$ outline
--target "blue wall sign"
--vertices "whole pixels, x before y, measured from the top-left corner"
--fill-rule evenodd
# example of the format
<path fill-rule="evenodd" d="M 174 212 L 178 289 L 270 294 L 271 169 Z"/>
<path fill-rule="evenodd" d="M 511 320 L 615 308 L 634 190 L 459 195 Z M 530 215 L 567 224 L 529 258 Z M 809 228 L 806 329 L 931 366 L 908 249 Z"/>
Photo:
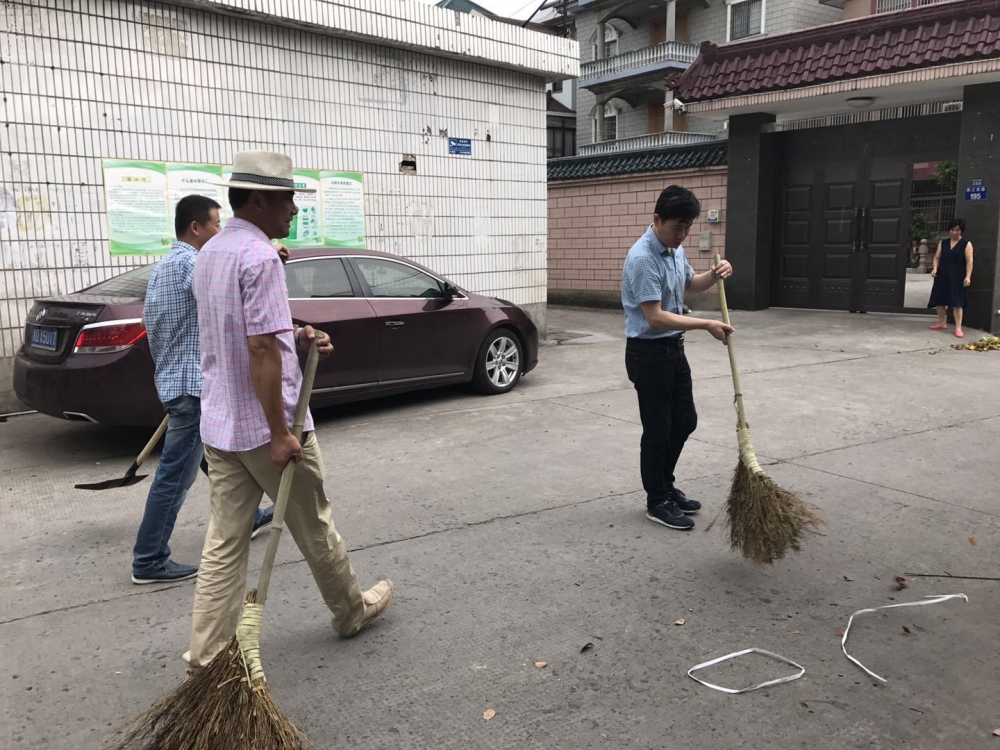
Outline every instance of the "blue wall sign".
<path fill-rule="evenodd" d="M 453 138 L 448 138 L 449 148 L 449 155 L 457 155 L 468 156 L 472 154 L 472 143 L 471 139 Z"/>
<path fill-rule="evenodd" d="M 987 200 L 988 194 L 988 188 L 983 183 L 982 179 L 974 179 L 964 191 L 964 201 L 983 201 Z"/>

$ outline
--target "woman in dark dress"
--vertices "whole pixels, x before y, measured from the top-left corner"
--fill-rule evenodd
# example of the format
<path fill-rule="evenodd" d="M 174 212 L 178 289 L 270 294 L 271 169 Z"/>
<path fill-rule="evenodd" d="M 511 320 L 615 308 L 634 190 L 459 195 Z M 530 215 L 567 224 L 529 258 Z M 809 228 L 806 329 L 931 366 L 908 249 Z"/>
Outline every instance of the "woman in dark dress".
<path fill-rule="evenodd" d="M 964 338 L 962 327 L 964 310 L 967 306 L 967 288 L 970 284 L 973 267 L 973 244 L 963 237 L 966 226 L 962 219 L 954 219 L 949 226 L 949 238 L 939 243 L 933 262 L 932 273 L 934 280 L 928 308 L 935 307 L 939 318 L 937 324 L 931 326 L 931 330 L 947 330 L 947 309 L 951 307 L 955 321 L 955 337 Z"/>

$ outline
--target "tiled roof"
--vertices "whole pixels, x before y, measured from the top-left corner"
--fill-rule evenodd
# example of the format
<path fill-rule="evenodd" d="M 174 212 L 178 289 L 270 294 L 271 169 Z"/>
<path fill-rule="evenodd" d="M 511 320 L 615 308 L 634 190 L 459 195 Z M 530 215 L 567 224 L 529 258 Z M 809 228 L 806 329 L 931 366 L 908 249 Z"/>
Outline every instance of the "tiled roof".
<path fill-rule="evenodd" d="M 492 20 L 510 25 L 519 26 L 531 30 L 556 36 L 568 36 L 564 30 L 552 27 L 544 24 L 533 22 L 526 23 L 518 20 L 499 16 L 469 0 L 441 0 L 437 3 L 437 7 L 464 13 L 477 13 Z"/>
<path fill-rule="evenodd" d="M 491 14 L 487 16 L 495 21 L 524 28 L 546 34 L 555 36 L 566 37 L 568 33 L 563 29 L 534 22 L 530 22 L 526 23 L 520 20 L 502 17 Z"/>
<path fill-rule="evenodd" d="M 576 114 L 574 110 L 566 106 L 552 96 L 551 92 L 548 92 L 547 97 L 547 112 L 557 114 L 572 115 Z"/>
<path fill-rule="evenodd" d="M 490 13 L 484 8 L 469 0 L 440 0 L 436 6 L 464 13 L 471 13 L 476 12 L 486 15 Z"/>
<path fill-rule="evenodd" d="M 728 146 L 726 140 L 700 144 L 641 151 L 550 159 L 547 164 L 549 181 L 556 181 L 616 176 L 621 175 L 727 166 Z"/>
<path fill-rule="evenodd" d="M 808 30 L 725 45 L 707 42 L 702 45 L 700 55 L 686 71 L 669 81 L 678 99 L 688 103 L 816 85 L 837 81 L 953 63 L 1000 57 L 1000 8 L 996 0 L 959 0 L 817 27 Z"/>

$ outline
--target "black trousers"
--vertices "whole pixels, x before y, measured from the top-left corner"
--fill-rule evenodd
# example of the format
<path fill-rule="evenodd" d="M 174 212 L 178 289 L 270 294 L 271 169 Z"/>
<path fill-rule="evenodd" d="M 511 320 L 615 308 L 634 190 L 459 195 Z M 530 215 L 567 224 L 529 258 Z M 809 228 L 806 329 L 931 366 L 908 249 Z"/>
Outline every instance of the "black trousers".
<path fill-rule="evenodd" d="M 647 506 L 651 509 L 671 496 L 675 479 L 674 471 L 686 441 L 697 427 L 697 413 L 694 405 L 691 371 L 685 355 L 682 336 L 657 339 L 628 339 L 626 347 L 626 371 L 637 393 L 643 431 L 640 448 L 640 468 L 643 487 L 647 496 Z"/>

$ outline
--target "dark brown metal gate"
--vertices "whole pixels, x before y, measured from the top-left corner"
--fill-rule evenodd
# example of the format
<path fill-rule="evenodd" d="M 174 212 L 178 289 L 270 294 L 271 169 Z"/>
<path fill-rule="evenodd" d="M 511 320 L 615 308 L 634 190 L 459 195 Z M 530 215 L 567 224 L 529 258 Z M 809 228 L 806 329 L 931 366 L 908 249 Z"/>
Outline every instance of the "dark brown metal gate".
<path fill-rule="evenodd" d="M 909 240 L 910 199 L 913 163 L 958 158 L 960 114 L 947 114 L 908 119 L 796 131 L 781 134 L 779 181 L 780 194 L 776 203 L 776 242 L 772 283 L 772 305 L 856 311 L 903 311 Z"/>

